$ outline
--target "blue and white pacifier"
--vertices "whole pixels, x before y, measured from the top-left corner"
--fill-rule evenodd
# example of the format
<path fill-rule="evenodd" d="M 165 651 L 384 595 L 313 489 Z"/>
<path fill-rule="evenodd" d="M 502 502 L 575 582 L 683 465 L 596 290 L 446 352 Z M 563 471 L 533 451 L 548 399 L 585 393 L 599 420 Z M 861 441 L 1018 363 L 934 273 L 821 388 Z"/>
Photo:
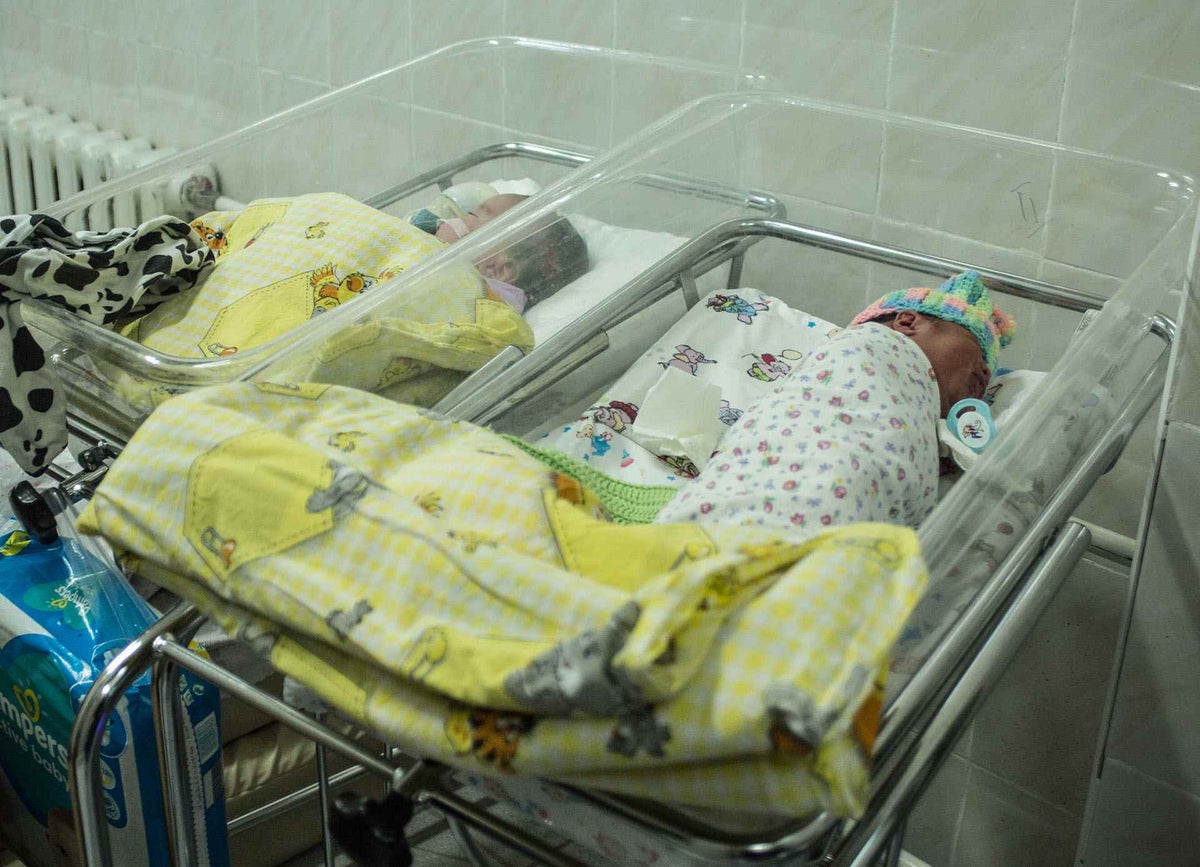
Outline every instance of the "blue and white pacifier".
<path fill-rule="evenodd" d="M 988 405 L 979 399 L 969 398 L 957 402 L 949 408 L 946 418 L 947 426 L 954 436 L 976 453 L 982 452 L 994 438 L 997 432 Z"/>

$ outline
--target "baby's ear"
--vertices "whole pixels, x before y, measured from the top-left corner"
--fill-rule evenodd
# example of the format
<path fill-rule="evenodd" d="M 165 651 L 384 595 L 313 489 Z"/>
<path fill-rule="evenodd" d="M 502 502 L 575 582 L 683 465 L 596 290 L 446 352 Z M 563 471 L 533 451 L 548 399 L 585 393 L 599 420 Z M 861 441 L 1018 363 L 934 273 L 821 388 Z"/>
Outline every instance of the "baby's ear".
<path fill-rule="evenodd" d="M 900 310 L 894 317 L 891 324 L 893 329 L 910 337 L 916 331 L 920 315 L 914 311 L 910 310 Z"/>
<path fill-rule="evenodd" d="M 519 279 L 519 270 L 515 262 L 510 258 L 504 257 L 499 264 L 498 272 L 498 279 L 503 282 L 515 285 Z"/>

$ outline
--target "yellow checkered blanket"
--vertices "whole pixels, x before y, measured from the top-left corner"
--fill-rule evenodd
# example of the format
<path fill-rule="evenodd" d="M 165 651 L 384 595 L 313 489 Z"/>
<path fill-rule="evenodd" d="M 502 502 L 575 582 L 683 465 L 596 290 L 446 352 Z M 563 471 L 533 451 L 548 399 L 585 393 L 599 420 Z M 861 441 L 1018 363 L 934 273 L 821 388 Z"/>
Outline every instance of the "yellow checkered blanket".
<path fill-rule="evenodd" d="M 822 533 L 802 543 L 751 527 L 614 524 L 589 491 L 488 430 L 337 386 L 258 384 L 204 389 L 164 403 L 134 437 L 82 516 L 81 528 L 107 538 L 126 565 L 196 603 L 225 627 L 258 644 L 280 668 L 405 750 L 464 767 L 534 775 L 670 801 L 802 814 L 824 807 L 852 816 L 863 806 L 887 652 L 924 585 L 925 569 L 914 533 L 896 526 L 863 524 Z"/>
<path fill-rule="evenodd" d="M 122 335 L 170 356 L 199 359 L 228 357 L 267 343 L 361 296 L 388 293 L 389 303 L 314 345 L 307 345 L 286 363 L 288 380 L 328 382 L 358 387 L 414 403 L 432 403 L 507 345 L 532 348 L 532 332 L 516 310 L 490 294 L 480 274 L 467 264 L 449 266 L 401 287 L 387 285 L 389 280 L 446 245 L 407 222 L 337 193 L 317 193 L 290 198 L 256 200 L 240 211 L 211 212 L 193 222 L 193 228 L 215 252 L 218 261 L 198 288 L 163 303 L 119 329 Z M 139 406 L 157 403 L 169 395 L 171 390 L 122 379 L 122 394 Z M 284 339 L 296 344 L 306 339 L 302 330 Z"/>

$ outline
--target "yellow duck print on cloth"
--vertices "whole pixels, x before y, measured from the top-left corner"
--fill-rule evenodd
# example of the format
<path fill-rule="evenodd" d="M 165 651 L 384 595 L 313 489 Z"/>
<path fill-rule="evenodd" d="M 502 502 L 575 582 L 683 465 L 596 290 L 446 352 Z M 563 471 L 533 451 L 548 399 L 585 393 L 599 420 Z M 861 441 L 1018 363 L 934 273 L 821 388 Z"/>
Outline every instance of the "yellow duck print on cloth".
<path fill-rule="evenodd" d="M 310 273 L 308 279 L 313 292 L 313 317 L 346 302 L 352 300 L 375 283 L 377 279 L 356 271 L 339 278 L 335 265 L 331 263 Z"/>
<path fill-rule="evenodd" d="M 798 539 L 751 527 L 616 524 L 601 499 L 571 474 L 552 469 L 491 431 L 350 389 L 300 384 L 240 384 L 199 391 L 165 402 L 136 434 L 81 517 L 82 531 L 105 536 L 125 564 L 194 602 L 224 626 L 270 654 L 271 662 L 405 750 L 469 768 L 570 779 L 571 783 L 686 803 L 708 803 L 716 785 L 728 806 L 800 814 L 825 807 L 850 816 L 862 809 L 888 651 L 924 585 L 925 571 L 914 533 L 888 524 L 851 526 Z"/>

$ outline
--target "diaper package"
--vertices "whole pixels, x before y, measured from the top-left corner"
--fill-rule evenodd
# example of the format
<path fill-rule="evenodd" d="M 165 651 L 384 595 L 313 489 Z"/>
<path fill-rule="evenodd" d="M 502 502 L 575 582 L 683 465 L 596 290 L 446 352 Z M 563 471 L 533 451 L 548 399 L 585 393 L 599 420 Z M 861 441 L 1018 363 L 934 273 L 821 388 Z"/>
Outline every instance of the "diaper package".
<path fill-rule="evenodd" d="M 103 554 L 74 534 L 68 521 L 59 517 L 60 539 L 46 546 L 29 537 L 14 518 L 0 524 L 0 834 L 30 867 L 75 867 L 84 863 L 76 844 L 76 822 L 67 785 L 68 747 L 71 729 L 81 701 L 109 660 L 157 618 Z M 148 673 L 127 693 L 109 723 L 101 747 L 101 783 L 113 863 L 128 867 L 169 863 L 169 857 Z M 188 757 L 189 783 L 205 813 L 191 821 L 193 844 L 203 866 L 228 867 L 220 752 L 219 697 L 216 689 L 185 672 L 178 683 L 186 717 L 183 751 Z"/>

